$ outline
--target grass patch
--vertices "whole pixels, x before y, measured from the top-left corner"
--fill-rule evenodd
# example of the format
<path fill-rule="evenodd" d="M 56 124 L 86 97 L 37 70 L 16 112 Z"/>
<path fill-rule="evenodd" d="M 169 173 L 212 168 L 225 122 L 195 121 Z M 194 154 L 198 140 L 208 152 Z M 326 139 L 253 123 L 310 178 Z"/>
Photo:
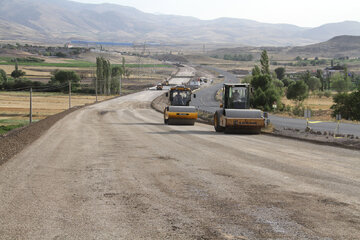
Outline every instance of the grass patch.
<path fill-rule="evenodd" d="M 29 123 L 29 121 L 28 120 L 20 119 L 0 119 L 0 124 L 1 126 L 14 125 L 25 125 Z"/>
<path fill-rule="evenodd" d="M 3 134 L 15 129 L 20 128 L 27 125 L 29 123 L 24 124 L 26 123 L 19 123 L 21 124 L 9 125 L 0 125 L 0 134 Z"/>

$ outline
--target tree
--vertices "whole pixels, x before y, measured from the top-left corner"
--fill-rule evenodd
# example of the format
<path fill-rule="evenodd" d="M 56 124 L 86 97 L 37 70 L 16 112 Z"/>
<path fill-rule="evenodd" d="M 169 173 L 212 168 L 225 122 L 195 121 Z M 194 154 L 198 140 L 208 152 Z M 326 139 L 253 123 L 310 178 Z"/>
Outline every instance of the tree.
<path fill-rule="evenodd" d="M 7 77 L 6 72 L 2 69 L 0 69 L 0 85 L 1 85 L 7 82 Z"/>
<path fill-rule="evenodd" d="M 257 89 L 260 88 L 264 91 L 268 88 L 269 88 L 272 82 L 271 76 L 267 74 L 261 74 L 253 77 L 252 84 L 253 88 Z"/>
<path fill-rule="evenodd" d="M 99 91 L 100 89 L 100 94 L 102 94 L 103 87 L 102 86 L 104 81 L 103 64 L 103 58 L 101 57 L 97 57 L 96 60 L 96 67 L 97 65 L 96 72 L 96 77 L 97 85 L 96 83 L 98 89 L 96 90 Z"/>
<path fill-rule="evenodd" d="M 277 79 L 282 80 L 285 76 L 285 68 L 283 67 L 279 67 L 275 69 L 275 74 L 276 72 Z"/>
<path fill-rule="evenodd" d="M 264 50 L 261 55 L 260 64 L 261 62 L 261 72 L 262 74 L 266 74 L 270 75 L 269 60 L 269 58 L 266 50 Z"/>
<path fill-rule="evenodd" d="M 257 76 L 261 74 L 261 70 L 260 69 L 256 64 L 252 70 L 252 76 Z"/>
<path fill-rule="evenodd" d="M 251 103 L 252 107 L 262 109 L 266 111 L 271 111 L 273 107 L 272 107 L 274 103 L 281 105 L 280 101 L 282 89 L 279 82 L 276 87 L 271 75 L 269 68 L 269 59 L 266 51 L 263 51 L 261 59 L 261 69 L 257 66 L 254 67 L 252 71 L 252 78 L 251 82 L 252 86 L 255 90 L 251 99 Z"/>
<path fill-rule="evenodd" d="M 286 96 L 289 99 L 301 102 L 305 100 L 307 98 L 308 94 L 308 87 L 304 81 L 302 79 L 291 84 L 288 88 Z"/>
<path fill-rule="evenodd" d="M 306 84 L 311 77 L 311 74 L 309 70 L 306 71 L 306 72 L 301 75 L 301 78 Z"/>
<path fill-rule="evenodd" d="M 321 85 L 321 82 L 319 78 L 315 77 L 313 77 L 313 76 L 309 78 L 306 83 L 308 86 L 310 91 L 312 91 L 312 92 L 320 89 Z"/>
<path fill-rule="evenodd" d="M 326 89 L 326 82 L 323 75 L 323 71 L 321 69 L 317 69 L 316 74 L 316 76 L 319 80 L 320 78 L 321 86 L 320 88 L 322 92 L 323 91 Z"/>
<path fill-rule="evenodd" d="M 17 79 L 26 75 L 27 74 L 23 71 L 18 69 L 18 63 L 16 59 L 15 65 L 15 69 L 11 74 L 12 77 L 16 79 Z"/>
<path fill-rule="evenodd" d="M 330 77 L 331 85 L 332 89 L 333 89 L 339 93 L 342 92 L 346 92 L 349 90 L 351 83 L 349 79 L 350 78 L 344 78 L 343 74 L 339 73 L 337 73 Z"/>
<path fill-rule="evenodd" d="M 296 82 L 293 80 L 288 78 L 284 78 L 283 80 L 282 78 L 282 81 L 284 85 L 284 87 L 288 87 L 291 83 Z"/>
<path fill-rule="evenodd" d="M 284 84 L 281 80 L 277 79 L 273 79 L 273 82 L 274 86 L 280 89 L 282 89 L 284 86 Z"/>
<path fill-rule="evenodd" d="M 116 66 L 117 67 L 112 67 L 111 80 L 111 89 L 112 93 L 120 93 L 120 78 L 121 78 L 123 74 L 122 67 Z"/>
<path fill-rule="evenodd" d="M 333 111 L 333 116 L 334 118 L 337 114 L 341 114 L 342 118 L 351 120 L 355 120 L 360 121 L 360 90 L 355 91 L 349 94 L 347 93 L 339 93 L 333 97 L 334 103 L 335 103 L 331 108 Z"/>
<path fill-rule="evenodd" d="M 97 72 L 96 70 L 98 85 L 99 90 L 100 88 L 100 92 L 101 94 L 103 93 L 107 95 L 109 95 L 111 91 L 111 66 L 110 61 L 105 59 L 102 57 L 97 57 L 96 64 L 97 62 Z"/>
<path fill-rule="evenodd" d="M 56 70 L 51 78 L 51 82 L 50 83 L 54 85 L 64 85 L 70 82 L 72 83 L 72 90 L 74 90 L 80 86 L 80 79 L 79 75 L 75 72 L 74 71 L 60 70 Z M 64 91 L 67 91 L 67 86 L 63 87 Z"/>

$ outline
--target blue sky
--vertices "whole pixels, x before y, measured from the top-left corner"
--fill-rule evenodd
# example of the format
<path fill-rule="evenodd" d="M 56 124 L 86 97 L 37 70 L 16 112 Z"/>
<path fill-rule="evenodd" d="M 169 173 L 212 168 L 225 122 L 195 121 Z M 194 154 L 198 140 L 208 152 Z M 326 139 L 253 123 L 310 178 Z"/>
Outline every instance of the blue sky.
<path fill-rule="evenodd" d="M 249 19 L 269 23 L 286 23 L 293 24 L 304 27 L 316 27 L 326 23 L 339 22 L 349 20 L 360 21 L 360 0 L 343 0 L 339 1 L 327 0 L 301 0 L 297 1 L 285 0 L 72 0 L 87 3 L 114 3 L 127 6 L 131 6 L 147 13 L 170 14 L 196 17 L 202 19 L 213 19 L 221 17 L 228 17 Z"/>

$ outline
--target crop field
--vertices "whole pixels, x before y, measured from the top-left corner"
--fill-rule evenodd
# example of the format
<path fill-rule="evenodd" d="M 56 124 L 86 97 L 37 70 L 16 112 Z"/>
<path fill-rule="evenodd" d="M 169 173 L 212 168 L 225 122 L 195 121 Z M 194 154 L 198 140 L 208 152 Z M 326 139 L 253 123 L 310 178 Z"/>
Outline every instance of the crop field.
<path fill-rule="evenodd" d="M 29 120 L 29 101 L 30 97 L 28 92 L 0 92 L 0 126 L 5 127 L 19 126 L 27 124 Z M 33 92 L 33 120 L 36 121 L 46 118 L 46 117 L 63 111 L 69 108 L 69 99 L 67 94 L 57 93 L 47 93 Z M 78 95 L 72 95 L 71 102 L 72 106 L 81 106 L 95 102 L 95 96 L 85 95 Z M 115 96 L 98 96 L 98 101 L 106 100 Z"/>

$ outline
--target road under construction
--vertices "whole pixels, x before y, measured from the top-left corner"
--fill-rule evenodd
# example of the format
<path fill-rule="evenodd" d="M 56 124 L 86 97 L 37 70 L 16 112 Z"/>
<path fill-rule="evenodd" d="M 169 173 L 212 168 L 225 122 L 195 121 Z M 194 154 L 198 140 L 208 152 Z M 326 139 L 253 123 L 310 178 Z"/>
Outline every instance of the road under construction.
<path fill-rule="evenodd" d="M 88 106 L 71 113 L 55 124 L 38 139 L 0 167 L 0 239 L 357 239 L 360 234 L 360 171 L 359 151 L 319 145 L 265 135 L 248 135 L 220 134 L 215 132 L 213 126 L 197 123 L 193 126 L 163 125 L 163 115 L 151 109 L 151 102 L 166 91 L 145 91 Z"/>

